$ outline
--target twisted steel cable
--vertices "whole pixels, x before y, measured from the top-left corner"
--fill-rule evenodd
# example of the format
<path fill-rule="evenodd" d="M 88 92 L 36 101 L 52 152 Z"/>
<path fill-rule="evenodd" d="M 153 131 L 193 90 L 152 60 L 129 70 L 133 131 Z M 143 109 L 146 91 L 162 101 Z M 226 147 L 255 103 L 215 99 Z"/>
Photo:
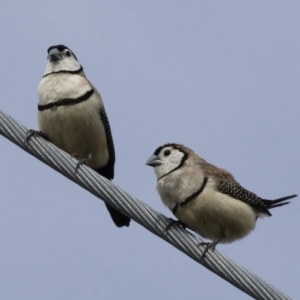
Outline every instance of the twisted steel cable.
<path fill-rule="evenodd" d="M 274 300 L 291 299 L 291 298 L 226 257 L 217 251 L 208 251 L 204 260 L 200 262 L 200 258 L 204 250 L 203 246 L 199 246 L 200 238 L 177 226 L 172 226 L 166 234 L 164 230 L 169 223 L 168 219 L 164 216 L 111 182 L 83 164 L 75 173 L 77 160 L 73 158 L 50 143 L 40 137 L 32 137 L 27 145 L 24 143 L 28 129 L 11 118 L 0 110 L 0 134 L 24 150 L 82 187 L 100 199 L 103 200 L 153 233 L 166 241 L 191 258 L 233 285 L 255 299 Z"/>

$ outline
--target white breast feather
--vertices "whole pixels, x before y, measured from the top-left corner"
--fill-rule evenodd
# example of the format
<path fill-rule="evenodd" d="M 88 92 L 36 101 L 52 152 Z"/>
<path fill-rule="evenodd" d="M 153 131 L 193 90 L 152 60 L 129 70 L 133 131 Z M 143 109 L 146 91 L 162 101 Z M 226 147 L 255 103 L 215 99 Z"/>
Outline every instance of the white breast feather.
<path fill-rule="evenodd" d="M 71 155 L 75 154 L 80 158 L 91 157 L 87 165 L 93 168 L 97 168 L 105 165 L 108 161 L 109 157 L 104 126 L 100 117 L 100 109 L 103 104 L 100 96 L 95 92 L 89 99 L 80 103 L 74 105 L 60 106 L 49 109 L 43 111 L 39 111 L 38 117 L 40 130 L 48 136 L 51 142 Z M 83 95 L 92 88 L 88 81 L 83 77 L 79 75 L 61 74 L 46 76 L 41 82 L 38 89 L 39 99 L 39 104 L 43 105 L 55 102 L 61 99 L 70 98 L 77 98 Z"/>

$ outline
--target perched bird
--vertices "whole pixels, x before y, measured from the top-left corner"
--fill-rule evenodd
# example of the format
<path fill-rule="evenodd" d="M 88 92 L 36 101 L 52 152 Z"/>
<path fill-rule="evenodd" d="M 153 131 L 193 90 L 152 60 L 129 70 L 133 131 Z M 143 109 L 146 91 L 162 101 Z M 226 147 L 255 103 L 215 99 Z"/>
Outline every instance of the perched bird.
<path fill-rule="evenodd" d="M 73 52 L 67 47 L 63 45 L 49 46 L 46 69 L 44 75 L 38 87 L 38 94 L 39 98 L 38 109 L 38 122 L 40 130 L 38 133 L 58 147 L 93 169 L 103 176 L 109 179 L 114 179 L 115 151 L 110 126 L 101 97 L 97 90 L 87 79 L 82 67 Z M 129 226 L 130 220 L 128 217 L 106 204 L 108 210 L 114 222 L 118 227 Z"/>
<path fill-rule="evenodd" d="M 254 229 L 257 218 L 265 216 L 271 216 L 269 209 L 290 203 L 285 201 L 298 195 L 293 195 L 274 200 L 268 200 L 260 198 L 255 194 L 243 188 L 228 171 L 217 167 L 207 162 L 190 149 L 181 144 L 169 143 L 157 148 L 153 155 L 147 160 L 146 164 L 154 168 L 157 178 L 157 189 L 163 202 L 173 213 L 177 217 L 179 221 L 173 221 L 193 230 L 205 238 L 212 240 L 212 243 L 200 243 L 206 245 L 202 258 L 211 247 L 212 251 L 218 243 L 229 243 L 244 237 Z"/>

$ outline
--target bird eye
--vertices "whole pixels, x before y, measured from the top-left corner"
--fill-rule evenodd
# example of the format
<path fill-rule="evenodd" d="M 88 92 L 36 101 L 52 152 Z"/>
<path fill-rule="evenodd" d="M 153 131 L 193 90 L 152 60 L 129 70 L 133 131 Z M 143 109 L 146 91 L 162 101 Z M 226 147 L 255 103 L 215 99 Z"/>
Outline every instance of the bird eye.
<path fill-rule="evenodd" d="M 171 151 L 169 150 L 165 150 L 164 155 L 165 156 L 166 156 L 170 155 Z"/>
<path fill-rule="evenodd" d="M 71 55 L 70 51 L 67 51 L 65 52 L 66 56 L 70 57 Z"/>

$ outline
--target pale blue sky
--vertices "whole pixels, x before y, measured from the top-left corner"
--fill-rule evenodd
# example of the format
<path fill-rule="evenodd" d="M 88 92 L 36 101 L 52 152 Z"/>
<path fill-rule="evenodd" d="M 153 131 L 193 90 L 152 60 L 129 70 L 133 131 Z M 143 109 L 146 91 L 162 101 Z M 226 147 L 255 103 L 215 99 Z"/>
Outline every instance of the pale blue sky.
<path fill-rule="evenodd" d="M 156 179 L 153 170 L 145 166 L 145 161 L 157 147 L 166 142 L 184 143 L 210 162 L 231 171 L 242 185 L 263 197 L 271 199 L 300 192 L 299 164 L 300 142 L 299 136 L 300 120 L 300 1 L 294 1 L 142 1 L 2 1 L 0 10 L 1 62 L 0 76 L 1 88 L 0 109 L 4 111 L 29 128 L 37 128 L 37 86 L 45 69 L 47 47 L 61 42 L 71 48 L 83 66 L 88 77 L 101 93 L 111 125 L 117 154 L 115 183 L 169 217 L 173 214 L 163 206 L 155 189 Z M 174 248 L 133 222 L 129 228 L 119 229 L 114 226 L 102 202 L 0 136 L 1 159 L 0 164 L 1 193 L 0 204 L 0 299 L 113 299 L 250 299 L 246 295 L 193 261 Z M 243 240 L 232 244 L 218 246 L 220 251 L 296 299 L 300 298 L 299 277 L 300 256 L 299 251 L 300 204 L 297 197 L 291 205 L 273 210 L 273 217 L 258 221 L 256 230 Z"/>

